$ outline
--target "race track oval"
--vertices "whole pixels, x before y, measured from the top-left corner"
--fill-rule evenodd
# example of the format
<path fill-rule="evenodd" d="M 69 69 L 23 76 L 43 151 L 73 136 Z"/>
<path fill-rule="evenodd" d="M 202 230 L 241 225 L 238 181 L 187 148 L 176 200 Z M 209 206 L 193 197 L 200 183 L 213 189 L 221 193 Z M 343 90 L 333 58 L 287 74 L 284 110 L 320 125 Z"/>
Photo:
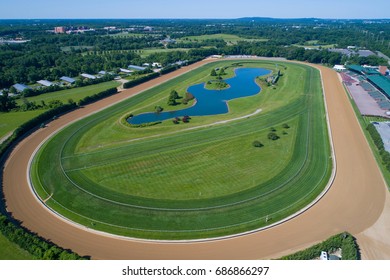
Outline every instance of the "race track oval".
<path fill-rule="evenodd" d="M 103 108 L 141 90 L 200 66 L 209 61 L 203 61 L 127 91 L 123 94 L 106 99 L 66 115 L 51 123 L 46 129 L 37 131 L 22 141 L 12 152 L 5 165 L 3 183 L 3 188 L 8 211 L 25 226 L 31 230 L 65 248 L 69 248 L 82 255 L 88 255 L 95 259 L 267 259 L 286 254 L 326 238 L 333 234 L 346 230 L 353 234 L 358 233 L 371 226 L 379 217 L 384 207 L 386 189 L 379 170 L 357 121 L 352 108 L 336 73 L 328 68 L 316 66 L 321 70 L 337 162 L 337 173 L 331 189 L 322 200 L 301 215 L 282 224 L 262 231 L 243 236 L 215 241 L 171 244 L 130 240 L 96 233 L 86 228 L 76 226 L 69 222 L 62 220 L 42 206 L 31 191 L 26 176 L 28 163 L 35 149 L 51 134 L 67 124 Z"/>

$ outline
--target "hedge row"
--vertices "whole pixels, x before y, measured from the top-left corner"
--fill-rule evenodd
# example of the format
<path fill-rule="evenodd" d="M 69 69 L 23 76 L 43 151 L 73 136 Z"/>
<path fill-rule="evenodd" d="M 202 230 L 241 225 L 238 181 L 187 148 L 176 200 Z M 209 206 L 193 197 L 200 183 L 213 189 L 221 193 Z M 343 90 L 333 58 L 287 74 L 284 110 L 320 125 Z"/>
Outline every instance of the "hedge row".
<path fill-rule="evenodd" d="M 170 65 L 172 66 L 168 66 L 164 68 L 162 68 L 161 72 L 160 70 L 161 75 L 163 75 L 174 71 L 180 68 L 180 66 L 178 65 Z"/>
<path fill-rule="evenodd" d="M 126 89 L 130 88 L 143 83 L 147 81 L 151 80 L 161 75 L 159 74 L 161 73 L 152 73 L 152 74 L 130 81 L 123 84 L 123 88 Z"/>
<path fill-rule="evenodd" d="M 385 150 L 383 141 L 380 135 L 375 126 L 371 123 L 366 128 L 368 132 L 369 132 L 374 143 L 378 149 L 382 159 L 383 164 L 385 165 L 387 170 L 390 172 L 390 154 L 389 152 Z"/>
<path fill-rule="evenodd" d="M 118 91 L 116 87 L 114 87 L 101 92 L 91 96 L 88 96 L 82 99 L 78 102 L 78 106 L 83 106 L 92 103 L 96 101 L 112 95 L 118 93 Z"/>
<path fill-rule="evenodd" d="M 320 257 L 322 250 L 329 253 L 338 249 L 341 248 L 342 254 L 342 260 L 359 260 L 360 258 L 359 250 L 358 246 L 354 237 L 348 233 L 345 232 L 331 237 L 325 241 L 322 242 L 307 249 L 281 258 L 281 260 L 312 260 L 316 258 Z"/>
<path fill-rule="evenodd" d="M 88 259 L 80 256 L 68 250 L 63 249 L 59 247 L 54 244 L 42 239 L 36 235 L 31 233 L 27 229 L 15 225 L 8 220 L 7 220 L 6 216 L 0 214 L 0 232 L 10 241 L 16 244 L 21 248 L 30 253 L 33 257 L 37 259 L 52 260 L 73 260 Z"/>
<path fill-rule="evenodd" d="M 65 104 L 47 111 L 28 121 L 24 123 L 16 129 L 10 137 L 2 143 L 0 145 L 0 158 L 5 152 L 5 151 L 21 137 L 25 134 L 31 130 L 61 114 L 65 113 L 77 108 L 77 104 L 73 103 Z"/>

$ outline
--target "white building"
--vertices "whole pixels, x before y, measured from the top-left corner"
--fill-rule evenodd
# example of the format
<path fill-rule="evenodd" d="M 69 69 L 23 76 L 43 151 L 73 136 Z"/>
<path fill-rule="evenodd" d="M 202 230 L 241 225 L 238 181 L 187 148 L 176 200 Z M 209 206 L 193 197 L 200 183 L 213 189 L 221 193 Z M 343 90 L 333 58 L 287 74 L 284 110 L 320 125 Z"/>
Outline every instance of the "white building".
<path fill-rule="evenodd" d="M 332 68 L 335 70 L 339 72 L 344 71 L 346 70 L 346 66 L 345 68 L 344 65 L 336 65 Z"/>
<path fill-rule="evenodd" d="M 88 79 L 92 79 L 92 80 L 96 79 L 96 76 L 84 73 L 82 74 L 81 75 L 81 76 Z"/>
<path fill-rule="evenodd" d="M 324 251 L 322 251 L 320 256 L 320 260 L 328 260 L 328 253 Z"/>

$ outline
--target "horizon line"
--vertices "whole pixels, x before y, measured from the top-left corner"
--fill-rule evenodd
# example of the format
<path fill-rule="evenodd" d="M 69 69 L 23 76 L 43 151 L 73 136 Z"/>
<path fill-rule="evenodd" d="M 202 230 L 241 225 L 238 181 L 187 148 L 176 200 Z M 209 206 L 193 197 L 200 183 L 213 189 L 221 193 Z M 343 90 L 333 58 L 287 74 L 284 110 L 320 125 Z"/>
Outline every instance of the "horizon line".
<path fill-rule="evenodd" d="M 312 17 L 265 17 L 247 16 L 242 17 L 222 18 L 217 17 L 215 18 L 209 17 L 211 18 L 181 17 L 151 18 L 146 17 L 142 18 L 143 17 L 137 18 L 100 18 L 98 17 L 94 18 L 0 18 L 0 21 L 5 20 L 228 20 L 251 19 L 263 19 L 286 20 L 310 19 L 317 20 L 390 20 L 390 18 L 334 18 Z"/>

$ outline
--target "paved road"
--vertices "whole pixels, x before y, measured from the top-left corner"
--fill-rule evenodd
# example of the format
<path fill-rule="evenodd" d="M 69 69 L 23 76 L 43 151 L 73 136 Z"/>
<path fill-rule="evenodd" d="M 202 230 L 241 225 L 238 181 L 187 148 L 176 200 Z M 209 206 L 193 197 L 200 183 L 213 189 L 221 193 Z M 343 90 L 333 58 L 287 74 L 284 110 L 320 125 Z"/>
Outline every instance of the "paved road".
<path fill-rule="evenodd" d="M 314 206 L 299 216 L 285 223 L 269 229 L 239 237 L 209 242 L 167 244 L 147 242 L 111 237 L 77 227 L 58 218 L 39 203 L 30 190 L 26 177 L 28 162 L 35 149 L 52 133 L 67 124 L 157 84 L 191 69 L 198 67 L 209 61 L 203 61 L 118 94 L 65 115 L 49 124 L 47 128 L 39 130 L 22 141 L 12 153 L 6 163 L 3 180 L 4 190 L 8 210 L 16 218 L 22 221 L 24 226 L 65 248 L 70 248 L 81 255 L 88 255 L 95 259 L 270 259 L 294 252 L 342 231 L 348 231 L 354 235 L 371 228 L 382 214 L 387 215 L 389 210 L 385 183 L 355 116 L 347 96 L 335 72 L 328 68 L 317 66 L 322 72 L 331 127 L 335 149 L 337 165 L 336 177 L 330 191 Z M 366 258 L 390 258 L 390 252 L 383 251 L 382 246 L 362 248 Z M 379 235 L 374 233 L 364 235 L 368 247 Z"/>

